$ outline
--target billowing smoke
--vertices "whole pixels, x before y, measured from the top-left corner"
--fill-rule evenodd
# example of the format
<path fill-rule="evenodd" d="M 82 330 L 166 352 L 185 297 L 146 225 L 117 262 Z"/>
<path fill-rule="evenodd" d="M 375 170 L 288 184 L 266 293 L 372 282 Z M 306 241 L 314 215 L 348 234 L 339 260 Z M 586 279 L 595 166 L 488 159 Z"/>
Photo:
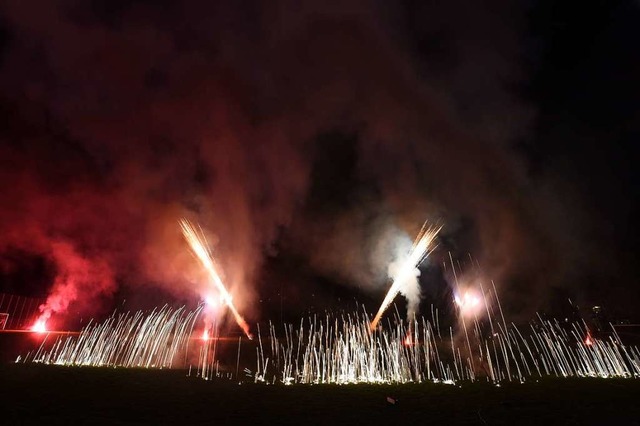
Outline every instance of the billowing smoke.
<path fill-rule="evenodd" d="M 114 278 L 112 270 L 104 259 L 91 259 L 78 254 L 74 248 L 68 243 L 54 242 L 51 247 L 51 256 L 57 267 L 56 276 L 51 289 L 50 295 L 44 305 L 39 308 L 43 314 L 41 318 L 46 322 L 54 313 L 66 313 L 69 305 L 79 300 L 84 303 L 93 301 L 95 303 L 99 301 L 101 296 L 108 296 L 114 289 Z M 84 305 L 83 309 L 92 308 Z"/>
<path fill-rule="evenodd" d="M 524 11 L 497 1 L 496 13 L 459 1 L 432 10 L 418 5 L 391 5 L 355 0 L 329 6 L 322 2 L 166 2 L 133 4 L 103 0 L 89 2 L 49 1 L 39 5 L 38 14 L 25 1 L 5 1 L 0 9 L 3 40 L 0 68 L 0 107 L 6 119 L 0 134 L 0 252 L 15 248 L 46 257 L 53 277 L 45 313 L 61 312 L 73 305 L 80 310 L 96 311 L 96 301 L 123 290 L 159 288 L 179 296 L 207 293 L 207 279 L 183 241 L 177 222 L 183 216 L 202 226 L 240 311 L 253 309 L 264 254 L 300 256 L 319 273 L 382 295 L 397 235 L 414 235 L 426 218 L 444 222 L 442 249 L 474 254 L 495 281 L 512 283 L 516 294 L 536 294 L 567 277 L 560 261 L 576 244 L 556 237 L 564 208 L 547 209 L 546 195 L 533 186 L 509 144 L 528 130 L 533 111 L 511 91 L 524 77 L 517 62 Z M 417 280 L 405 289 L 411 312 L 415 311 L 421 291 Z"/>

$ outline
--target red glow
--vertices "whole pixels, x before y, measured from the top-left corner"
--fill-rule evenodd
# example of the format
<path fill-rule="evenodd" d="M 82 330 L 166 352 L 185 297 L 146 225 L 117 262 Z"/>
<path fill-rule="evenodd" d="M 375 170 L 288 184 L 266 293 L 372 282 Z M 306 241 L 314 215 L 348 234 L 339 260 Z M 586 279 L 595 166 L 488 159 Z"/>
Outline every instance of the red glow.
<path fill-rule="evenodd" d="M 43 333 L 47 331 L 46 327 L 46 323 L 45 320 L 39 320 L 31 327 L 31 331 L 39 333 Z"/>
<path fill-rule="evenodd" d="M 414 346 L 415 344 L 411 335 L 410 334 L 406 334 L 408 335 L 404 338 L 403 343 L 404 346 Z"/>
<path fill-rule="evenodd" d="M 203 335 L 202 339 L 206 341 L 207 340 L 209 339 L 209 333 L 207 329 L 205 329 L 203 333 Z"/>
<path fill-rule="evenodd" d="M 586 335 L 588 336 L 585 339 L 584 344 L 588 346 L 591 346 L 593 344 L 593 340 L 591 339 L 590 335 Z"/>

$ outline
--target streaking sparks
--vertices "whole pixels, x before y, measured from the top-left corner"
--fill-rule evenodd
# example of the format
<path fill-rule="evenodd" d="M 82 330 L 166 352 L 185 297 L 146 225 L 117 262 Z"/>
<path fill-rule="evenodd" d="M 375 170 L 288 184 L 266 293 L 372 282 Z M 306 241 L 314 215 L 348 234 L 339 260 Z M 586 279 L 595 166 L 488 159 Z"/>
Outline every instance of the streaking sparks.
<path fill-rule="evenodd" d="M 25 356 L 25 362 L 72 366 L 117 367 L 144 368 L 170 368 L 180 361 L 181 355 L 185 354 L 195 322 L 202 310 L 202 305 L 193 311 L 187 311 L 185 307 L 175 309 L 165 305 L 150 312 L 130 312 L 114 314 L 102 323 L 91 322 L 76 335 L 59 336 L 50 348 L 45 348 L 44 341 L 38 350 Z"/>
<path fill-rule="evenodd" d="M 238 324 L 248 338 L 252 339 L 249 327 L 244 318 L 240 315 L 232 301 L 232 297 L 227 290 L 219 275 L 208 251 L 206 247 L 206 242 L 187 219 L 182 219 L 179 223 L 185 238 L 194 253 L 198 258 L 203 266 L 207 271 L 221 296 L 222 299 L 229 308 Z"/>
<path fill-rule="evenodd" d="M 375 330 L 380 319 L 391 303 L 404 286 L 407 279 L 411 277 L 415 270 L 431 252 L 436 247 L 432 247 L 434 240 L 443 226 L 427 226 L 426 221 L 414 242 L 414 243 L 406 259 L 393 277 L 393 283 L 385 297 L 376 315 L 370 324 L 370 330 Z"/>

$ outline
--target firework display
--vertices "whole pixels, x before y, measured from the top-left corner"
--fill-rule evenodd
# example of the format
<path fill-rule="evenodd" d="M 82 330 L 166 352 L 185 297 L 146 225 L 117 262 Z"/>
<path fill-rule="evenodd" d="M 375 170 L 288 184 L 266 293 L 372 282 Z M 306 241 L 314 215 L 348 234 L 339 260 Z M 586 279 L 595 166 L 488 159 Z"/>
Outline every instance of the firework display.
<path fill-rule="evenodd" d="M 640 352 L 637 347 L 626 347 L 615 333 L 607 340 L 593 339 L 588 333 L 586 325 L 575 323 L 568 327 L 555 320 L 538 319 L 524 332 L 512 323 L 506 327 L 499 323 L 495 329 L 475 321 L 470 339 L 462 344 L 456 342 L 456 332 L 451 328 L 442 334 L 434 322 L 423 319 L 414 321 L 409 327 L 397 317 L 385 327 L 370 333 L 368 317 L 365 313 L 338 317 L 312 318 L 302 322 L 296 330 L 291 326 L 284 327 L 285 339 L 277 339 L 275 326 L 271 325 L 269 331 L 269 351 L 267 356 L 260 340 L 257 352 L 256 381 L 291 383 L 320 384 L 439 382 L 451 384 L 460 381 L 487 381 L 497 384 L 504 381 L 516 381 L 523 382 L 543 376 L 621 378 L 640 377 Z"/>
<path fill-rule="evenodd" d="M 78 336 L 58 337 L 50 349 L 44 349 L 44 341 L 38 350 L 25 356 L 23 361 L 39 363 L 70 366 L 165 368 L 184 364 L 184 360 L 179 360 L 180 355 L 184 355 L 195 323 L 202 309 L 201 306 L 191 312 L 184 307 L 174 309 L 166 305 L 149 313 L 140 312 L 115 314 L 102 323 L 91 323 L 82 329 Z"/>
<path fill-rule="evenodd" d="M 397 383 L 484 381 L 498 384 L 504 381 L 524 382 L 542 376 L 621 378 L 640 377 L 640 352 L 636 346 L 624 346 L 615 330 L 605 339 L 594 337 L 585 322 L 564 323 L 539 317 L 525 327 L 506 322 L 494 283 L 487 293 L 481 284 L 460 286 L 453 259 L 450 257 L 455 286 L 452 303 L 457 321 L 442 330 L 437 308 L 430 320 L 409 315 L 407 322 L 397 313 L 381 323 L 382 316 L 409 279 L 417 276 L 416 269 L 433 249 L 433 243 L 441 227 L 428 227 L 425 223 L 408 254 L 394 271 L 392 285 L 373 319 L 363 310 L 358 313 L 309 317 L 297 326 L 283 324 L 281 329 L 270 322 L 264 336 L 257 325 L 257 340 L 245 343 L 253 346 L 255 353 L 255 371 L 243 367 L 242 374 L 254 382 L 314 384 Z M 45 348 L 46 337 L 39 348 L 18 360 L 26 362 L 74 366 L 165 368 L 188 368 L 190 376 L 193 366 L 187 356 L 191 344 L 198 350 L 195 376 L 207 380 L 217 377 L 240 379 L 240 358 L 242 335 L 238 339 L 235 375 L 231 365 L 220 366 L 219 354 L 221 338 L 219 317 L 206 314 L 206 307 L 218 306 L 215 298 L 209 297 L 193 311 L 183 307 L 175 309 L 166 305 L 148 312 L 114 314 L 102 323 L 91 322 L 76 336 L 59 337 Z M 228 307 L 237 323 L 251 341 L 248 325 L 236 308 L 216 269 L 203 236 L 185 219 L 179 223 L 185 238 L 219 292 L 221 305 Z M 204 321 L 205 327 L 198 338 L 193 328 L 198 321 Z M 33 331 L 47 333 L 43 325 Z"/>
<path fill-rule="evenodd" d="M 396 383 L 486 381 L 496 384 L 505 381 L 525 382 L 542 376 L 621 378 L 640 377 L 640 352 L 637 347 L 626 347 L 615 332 L 606 340 L 593 338 L 584 323 L 563 324 L 555 320 L 544 320 L 540 317 L 525 330 L 495 317 L 489 323 L 475 320 L 469 338 L 459 343 L 456 336 L 461 330 L 440 330 L 438 319 L 420 319 L 407 324 L 396 315 L 372 333 L 369 327 L 369 316 L 364 312 L 357 314 L 308 318 L 296 326 L 284 325 L 284 337 L 279 337 L 278 328 L 271 322 L 266 335 L 257 334 L 255 345 L 255 372 L 245 368 L 240 372 L 240 351 L 242 338 L 238 339 L 235 374 L 227 372 L 224 377 L 239 379 L 240 373 L 254 382 L 317 384 Z M 72 366 L 166 368 L 187 368 L 186 354 L 191 343 L 200 349 L 195 375 L 207 380 L 223 376 L 217 355 L 219 340 L 219 328 L 216 321 L 197 338 L 193 329 L 202 311 L 202 305 L 195 310 L 173 309 L 166 306 L 146 314 L 142 312 L 115 314 L 100 324 L 94 323 L 86 326 L 78 336 L 59 337 L 49 349 L 40 348 L 18 360 L 25 362 Z"/>

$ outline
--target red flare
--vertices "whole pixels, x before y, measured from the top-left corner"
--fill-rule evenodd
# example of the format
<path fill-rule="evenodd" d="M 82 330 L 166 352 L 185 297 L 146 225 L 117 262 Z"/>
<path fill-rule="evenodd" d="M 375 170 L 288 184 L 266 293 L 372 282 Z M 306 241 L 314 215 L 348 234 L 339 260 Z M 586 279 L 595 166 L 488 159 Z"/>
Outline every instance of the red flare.
<path fill-rule="evenodd" d="M 31 331 L 39 333 L 44 333 L 47 331 L 46 326 L 46 321 L 41 319 L 37 321 L 36 321 L 32 327 L 31 326 Z"/>

